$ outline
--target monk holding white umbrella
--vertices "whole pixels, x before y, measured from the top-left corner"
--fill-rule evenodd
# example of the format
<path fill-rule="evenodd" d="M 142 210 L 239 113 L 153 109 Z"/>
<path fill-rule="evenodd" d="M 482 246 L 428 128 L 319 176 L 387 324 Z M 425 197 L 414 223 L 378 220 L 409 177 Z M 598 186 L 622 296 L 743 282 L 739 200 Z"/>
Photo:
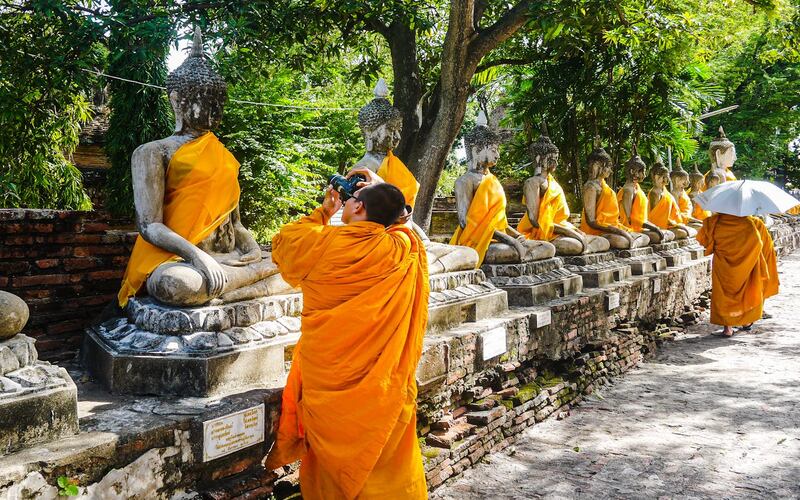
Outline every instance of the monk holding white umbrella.
<path fill-rule="evenodd" d="M 724 327 L 720 335 L 733 336 L 733 327 L 738 326 L 748 331 L 753 323 L 762 317 L 764 299 L 777 294 L 779 285 L 775 253 L 772 238 L 763 221 L 756 216 L 785 212 L 800 202 L 769 182 L 746 180 L 724 182 L 696 196 L 706 210 L 715 213 L 704 221 L 696 239 L 706 247 L 706 255 L 713 254 L 712 271 L 711 321 Z"/>

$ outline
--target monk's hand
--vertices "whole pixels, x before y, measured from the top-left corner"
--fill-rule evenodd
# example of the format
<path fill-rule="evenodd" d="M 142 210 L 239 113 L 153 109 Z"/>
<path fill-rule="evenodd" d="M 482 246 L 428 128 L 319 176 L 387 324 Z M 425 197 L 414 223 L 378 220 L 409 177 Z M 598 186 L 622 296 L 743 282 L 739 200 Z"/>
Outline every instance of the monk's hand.
<path fill-rule="evenodd" d="M 379 176 L 374 172 L 366 168 L 360 167 L 359 168 L 355 168 L 349 171 L 346 176 L 348 179 L 357 174 L 361 175 L 367 179 L 366 182 L 362 181 L 357 183 L 356 187 L 361 188 L 374 184 L 384 183 L 385 181 Z"/>
<path fill-rule="evenodd" d="M 208 292 L 209 296 L 213 298 L 218 297 L 222 292 L 227 282 L 227 278 L 220 264 L 205 252 L 199 250 L 192 260 L 192 264 L 206 277 Z"/>
<path fill-rule="evenodd" d="M 325 214 L 327 219 L 329 219 L 341 208 L 342 204 L 341 199 L 339 193 L 335 190 L 329 185 L 326 191 L 325 197 L 323 201 L 322 208 Z"/>

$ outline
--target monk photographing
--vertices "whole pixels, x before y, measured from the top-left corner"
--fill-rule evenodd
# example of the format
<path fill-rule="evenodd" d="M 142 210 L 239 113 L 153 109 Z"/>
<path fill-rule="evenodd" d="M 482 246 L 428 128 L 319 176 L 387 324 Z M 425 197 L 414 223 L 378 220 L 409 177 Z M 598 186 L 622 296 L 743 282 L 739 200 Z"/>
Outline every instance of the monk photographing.
<path fill-rule="evenodd" d="M 304 304 L 300 339 L 293 352 L 293 362 L 283 394 L 283 407 L 275 445 L 265 463 L 270 470 L 301 459 L 300 482 L 304 499 L 428 498 L 416 428 L 416 368 L 420 357 L 428 313 L 429 282 L 425 248 L 415 232 L 397 221 L 405 214 L 405 198 L 400 190 L 366 169 L 356 169 L 348 175 L 362 174 L 366 179 L 353 194 L 343 190 L 342 196 L 329 186 L 322 206 L 295 222 L 285 225 L 273 240 L 273 258 L 285 280 L 303 290 Z M 328 221 L 343 205 L 342 226 L 328 226 Z"/>

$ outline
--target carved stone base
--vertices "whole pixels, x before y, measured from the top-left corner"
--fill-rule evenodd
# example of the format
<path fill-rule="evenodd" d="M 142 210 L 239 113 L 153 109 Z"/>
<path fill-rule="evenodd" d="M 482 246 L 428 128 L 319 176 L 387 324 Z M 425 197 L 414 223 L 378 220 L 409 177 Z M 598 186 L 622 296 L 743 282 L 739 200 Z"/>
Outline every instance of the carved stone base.
<path fill-rule="evenodd" d="M 651 245 L 651 247 L 655 253 L 663 257 L 666 261 L 668 267 L 675 267 L 684 265 L 690 261 L 690 257 L 689 253 L 681 249 L 678 242 L 672 241 L 674 242 L 669 242 L 655 245 Z"/>
<path fill-rule="evenodd" d="M 514 306 L 527 307 L 568 295 L 579 293 L 583 287 L 583 279 L 563 265 L 561 258 L 556 258 L 549 259 L 521 264 L 483 265 L 482 269 L 494 284 L 508 293 L 508 304 Z"/>
<path fill-rule="evenodd" d="M 473 322 L 494 316 L 508 309 L 508 301 L 506 292 L 497 288 L 492 282 L 487 279 L 483 271 L 478 270 L 438 274 L 430 277 L 430 288 L 428 332 L 440 331 L 467 322 Z"/>
<path fill-rule="evenodd" d="M 564 257 L 568 269 L 582 277 L 584 287 L 591 288 L 595 288 L 605 286 L 614 282 L 623 280 L 631 276 L 631 269 L 628 264 L 618 261 L 612 251 L 592 254 Z"/>
<path fill-rule="evenodd" d="M 34 444 L 52 441 L 78 433 L 77 400 L 77 391 L 75 385 L 66 371 L 62 368 L 38 360 L 38 355 L 34 346 L 34 340 L 22 334 L 18 334 L 10 339 L 0 342 L 0 455 L 16 451 Z"/>
<path fill-rule="evenodd" d="M 666 259 L 655 253 L 651 247 L 638 248 L 625 250 L 615 250 L 614 253 L 620 261 L 629 265 L 631 269 L 631 273 L 635 276 L 642 275 L 664 270 L 667 266 Z"/>
<path fill-rule="evenodd" d="M 688 252 L 691 260 L 696 260 L 703 257 L 705 254 L 705 248 L 697 242 L 696 238 L 685 238 L 687 239 L 678 240 L 677 243 L 679 248 L 683 250 Z"/>

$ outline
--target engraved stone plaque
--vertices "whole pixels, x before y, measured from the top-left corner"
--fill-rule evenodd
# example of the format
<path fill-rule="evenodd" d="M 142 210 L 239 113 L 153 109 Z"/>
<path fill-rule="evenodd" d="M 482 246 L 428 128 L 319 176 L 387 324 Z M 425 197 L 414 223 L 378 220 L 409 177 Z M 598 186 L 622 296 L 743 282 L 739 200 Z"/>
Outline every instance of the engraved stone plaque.
<path fill-rule="evenodd" d="M 542 310 L 536 311 L 530 315 L 530 321 L 532 329 L 537 329 L 551 324 L 552 320 L 551 310 L 549 309 Z"/>
<path fill-rule="evenodd" d="M 619 307 L 620 303 L 620 297 L 619 293 L 615 292 L 608 292 L 605 298 L 606 302 L 606 311 L 610 311 Z"/>
<path fill-rule="evenodd" d="M 655 278 L 653 281 L 653 294 L 657 294 L 661 292 L 661 282 L 660 278 Z"/>
<path fill-rule="evenodd" d="M 487 331 L 481 334 L 482 344 L 482 359 L 485 361 L 503 354 L 507 351 L 506 338 L 506 330 L 504 325 Z"/>
<path fill-rule="evenodd" d="M 262 404 L 207 421 L 203 422 L 203 462 L 207 462 L 227 455 L 264 441 L 265 415 L 265 405 Z"/>

